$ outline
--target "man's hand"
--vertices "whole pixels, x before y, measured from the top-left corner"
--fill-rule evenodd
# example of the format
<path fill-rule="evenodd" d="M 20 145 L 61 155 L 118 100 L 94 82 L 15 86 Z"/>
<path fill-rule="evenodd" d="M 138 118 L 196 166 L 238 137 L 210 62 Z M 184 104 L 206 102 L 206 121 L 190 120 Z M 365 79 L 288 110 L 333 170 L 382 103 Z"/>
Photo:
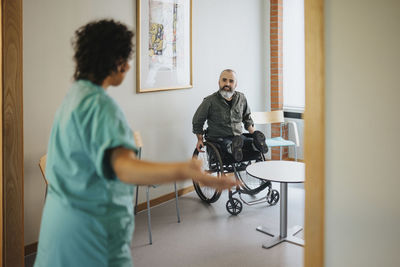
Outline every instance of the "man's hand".
<path fill-rule="evenodd" d="M 255 130 L 254 126 L 250 125 L 247 130 L 249 130 L 247 131 L 251 134 L 253 134 Z"/>
<path fill-rule="evenodd" d="M 204 146 L 203 141 L 202 140 L 198 140 L 197 145 L 196 143 L 196 147 L 199 153 L 200 152 L 206 152 L 200 148 L 203 148 Z"/>
<path fill-rule="evenodd" d="M 205 152 L 205 151 L 200 149 L 203 147 L 204 147 L 203 139 L 203 135 L 201 134 L 196 134 L 196 136 L 198 140 L 196 146 L 196 147 L 199 153 L 200 152 Z"/>

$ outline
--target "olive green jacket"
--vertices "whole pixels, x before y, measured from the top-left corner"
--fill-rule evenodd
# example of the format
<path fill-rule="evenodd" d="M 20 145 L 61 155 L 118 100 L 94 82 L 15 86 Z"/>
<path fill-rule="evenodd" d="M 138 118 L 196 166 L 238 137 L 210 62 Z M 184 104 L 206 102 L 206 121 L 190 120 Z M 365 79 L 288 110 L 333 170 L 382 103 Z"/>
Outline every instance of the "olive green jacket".
<path fill-rule="evenodd" d="M 218 91 L 205 98 L 198 108 L 193 117 L 192 123 L 193 127 L 193 134 L 204 134 L 203 128 L 205 121 L 207 121 L 208 127 L 208 136 L 212 138 L 221 138 L 242 134 L 242 122 L 244 125 L 245 129 L 254 125 L 250 115 L 250 109 L 247 103 L 247 101 L 243 93 L 236 91 L 232 98 L 232 109 L 221 95 L 220 95 Z"/>

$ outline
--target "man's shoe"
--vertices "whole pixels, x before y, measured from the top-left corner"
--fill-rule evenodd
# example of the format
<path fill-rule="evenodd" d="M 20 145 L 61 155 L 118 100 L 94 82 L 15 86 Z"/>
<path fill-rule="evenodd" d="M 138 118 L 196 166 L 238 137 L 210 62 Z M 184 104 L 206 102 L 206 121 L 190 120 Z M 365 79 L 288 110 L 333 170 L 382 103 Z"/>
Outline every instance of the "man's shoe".
<path fill-rule="evenodd" d="M 268 152 L 268 147 L 265 140 L 266 140 L 265 135 L 261 132 L 257 130 L 258 131 L 254 131 L 253 136 L 253 142 L 255 146 L 258 150 L 264 154 Z"/>
<path fill-rule="evenodd" d="M 243 146 L 243 139 L 240 137 L 242 136 L 234 136 L 232 140 L 231 149 L 233 158 L 234 158 L 236 162 L 240 162 L 243 158 L 242 148 Z"/>

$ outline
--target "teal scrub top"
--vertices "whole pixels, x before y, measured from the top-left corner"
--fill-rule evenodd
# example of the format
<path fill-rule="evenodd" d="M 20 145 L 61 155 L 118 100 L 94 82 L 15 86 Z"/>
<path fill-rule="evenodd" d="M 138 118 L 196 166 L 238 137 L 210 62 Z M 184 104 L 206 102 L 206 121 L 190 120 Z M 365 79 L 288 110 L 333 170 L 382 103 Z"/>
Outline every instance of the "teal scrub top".
<path fill-rule="evenodd" d="M 122 146 L 137 152 L 134 142 L 132 133 L 123 113 L 114 100 L 108 96 L 103 88 L 86 80 L 78 80 L 72 85 L 55 116 L 48 147 L 46 170 L 46 177 L 50 183 L 43 212 L 35 267 L 86 266 L 116 266 L 120 267 L 132 266 L 130 244 L 134 229 L 133 200 L 134 185 L 123 184 L 116 176 L 110 164 L 109 151 L 113 148 Z"/>

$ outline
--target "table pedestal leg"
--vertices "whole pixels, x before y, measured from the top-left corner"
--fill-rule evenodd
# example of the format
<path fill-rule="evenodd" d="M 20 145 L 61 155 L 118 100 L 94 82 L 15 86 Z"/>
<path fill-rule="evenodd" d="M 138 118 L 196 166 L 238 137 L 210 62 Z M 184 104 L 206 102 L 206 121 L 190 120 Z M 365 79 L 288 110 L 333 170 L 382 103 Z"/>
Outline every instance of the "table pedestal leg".
<path fill-rule="evenodd" d="M 304 240 L 293 236 L 303 229 L 301 226 L 295 226 L 287 231 L 287 183 L 281 183 L 280 186 L 281 191 L 280 212 L 280 232 L 279 236 L 274 235 L 268 228 L 261 226 L 257 227 L 256 230 L 268 235 L 269 235 L 275 238 L 267 243 L 263 244 L 263 248 L 270 248 L 282 242 L 286 241 L 297 245 L 304 246 Z"/>
<path fill-rule="evenodd" d="M 256 230 L 268 235 L 272 237 L 276 236 L 271 232 L 273 231 L 270 231 L 267 227 L 263 226 L 258 226 L 256 229 Z"/>
<path fill-rule="evenodd" d="M 298 233 L 298 232 L 302 230 L 302 226 L 294 226 L 294 227 L 288 230 L 287 235 L 286 237 L 276 236 L 274 236 L 273 240 L 270 241 L 263 244 L 262 247 L 268 249 L 274 247 L 274 246 L 283 242 L 286 241 L 297 245 L 304 246 L 304 240 L 300 238 L 295 237 L 294 235 Z M 265 228 L 263 227 L 257 227 L 257 230 L 266 234 L 273 236 L 272 234 L 268 232 L 264 232 Z M 263 229 L 258 229 L 261 228 Z"/>

